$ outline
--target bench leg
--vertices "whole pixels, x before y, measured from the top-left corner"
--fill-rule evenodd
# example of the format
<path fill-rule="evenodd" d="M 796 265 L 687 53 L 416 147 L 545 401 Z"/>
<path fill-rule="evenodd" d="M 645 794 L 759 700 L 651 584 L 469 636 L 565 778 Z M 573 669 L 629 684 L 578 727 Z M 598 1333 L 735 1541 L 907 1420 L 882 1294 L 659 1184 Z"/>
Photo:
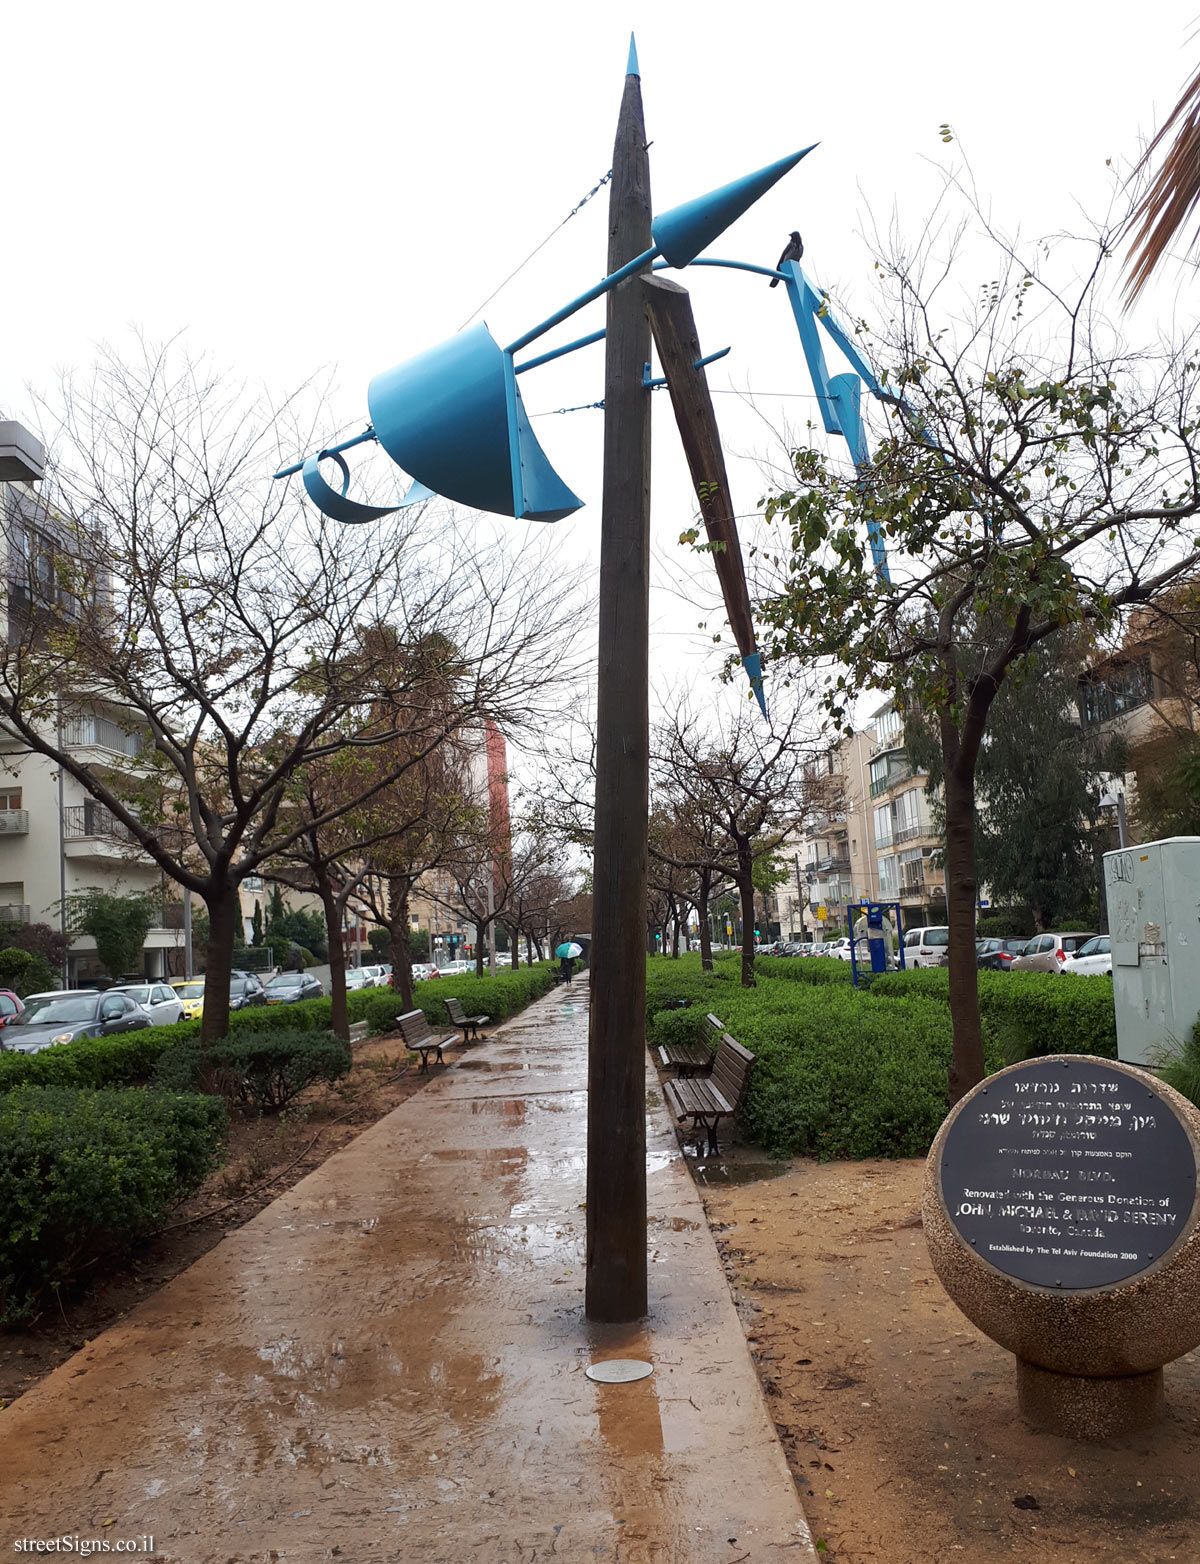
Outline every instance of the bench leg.
<path fill-rule="evenodd" d="M 428 1050 L 423 1048 L 419 1050 L 421 1061 L 419 1073 L 428 1073 Z"/>
<path fill-rule="evenodd" d="M 717 1127 L 719 1120 L 715 1115 L 707 1124 L 708 1136 L 708 1154 L 714 1157 L 719 1155 L 719 1147 L 717 1137 Z"/>
<path fill-rule="evenodd" d="M 436 1059 L 439 1064 L 444 1064 L 444 1059 L 442 1050 L 442 1046 L 439 1042 L 436 1049 Z"/>

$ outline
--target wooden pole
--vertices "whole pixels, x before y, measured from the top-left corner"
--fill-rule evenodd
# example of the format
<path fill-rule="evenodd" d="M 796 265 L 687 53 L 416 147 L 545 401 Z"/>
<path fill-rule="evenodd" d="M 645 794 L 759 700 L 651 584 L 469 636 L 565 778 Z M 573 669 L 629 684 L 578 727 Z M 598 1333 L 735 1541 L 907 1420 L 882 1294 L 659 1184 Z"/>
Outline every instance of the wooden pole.
<path fill-rule="evenodd" d="M 588 1116 L 586 1314 L 592 1321 L 629 1322 L 647 1313 L 645 1121 L 645 932 L 647 864 L 650 395 L 642 383 L 651 343 L 640 273 L 610 291 L 607 307 L 603 493 L 601 525 L 597 738 Z M 639 77 L 631 72 L 625 80 L 613 157 L 608 272 L 612 272 L 652 246 L 649 174 Z"/>

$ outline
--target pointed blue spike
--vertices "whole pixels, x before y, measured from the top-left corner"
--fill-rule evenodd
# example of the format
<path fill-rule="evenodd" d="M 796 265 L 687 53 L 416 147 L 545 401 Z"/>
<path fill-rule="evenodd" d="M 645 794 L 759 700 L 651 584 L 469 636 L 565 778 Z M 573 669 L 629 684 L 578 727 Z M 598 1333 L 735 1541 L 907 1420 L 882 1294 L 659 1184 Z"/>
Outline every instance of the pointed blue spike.
<path fill-rule="evenodd" d="M 636 48 L 635 35 L 631 32 L 629 52 L 627 68 L 627 75 L 631 75 L 640 78 L 640 73 Z"/>
<path fill-rule="evenodd" d="M 759 652 L 754 652 L 741 659 L 751 683 L 752 688 L 761 710 L 765 718 L 769 719 L 763 688 L 763 683 L 761 665 L 761 658 Z"/>
<path fill-rule="evenodd" d="M 655 244 L 672 267 L 685 267 L 817 145 L 817 143 L 694 200 L 672 209 L 654 219 L 652 229 Z"/>

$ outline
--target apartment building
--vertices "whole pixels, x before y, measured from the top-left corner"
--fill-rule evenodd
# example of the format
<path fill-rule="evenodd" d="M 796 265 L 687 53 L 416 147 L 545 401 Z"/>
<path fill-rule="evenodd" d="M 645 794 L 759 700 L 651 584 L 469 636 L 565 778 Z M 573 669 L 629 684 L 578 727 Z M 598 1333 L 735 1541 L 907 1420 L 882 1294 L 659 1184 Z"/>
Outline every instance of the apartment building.
<path fill-rule="evenodd" d="M 77 930 L 80 899 L 90 891 L 151 894 L 163 910 L 144 943 L 143 963 L 146 976 L 163 977 L 183 970 L 183 922 L 181 902 L 166 895 L 162 872 L 138 847 L 125 828 L 72 777 L 43 756 L 32 753 L 16 735 L 0 728 L 0 916 L 19 922 L 43 922 L 60 929 L 70 940 L 68 981 L 82 981 L 100 974 L 93 939 Z M 42 477 L 38 464 L 27 459 L 40 445 L 18 425 L 0 422 L 0 544 L 4 559 L 2 632 L 10 646 L 27 636 L 43 606 L 52 603 L 58 612 L 86 611 L 71 595 L 58 565 L 72 546 L 52 508 L 40 499 L 33 485 Z M 139 775 L 138 756 L 149 747 L 149 735 L 132 712 L 97 692 L 95 699 L 47 717 L 56 726 L 55 741 L 85 767 L 101 774 Z"/>
<path fill-rule="evenodd" d="M 925 774 L 912 766 L 903 746 L 903 723 L 899 714 L 889 702 L 872 719 L 873 746 L 868 766 L 872 835 L 878 871 L 879 900 L 900 903 L 904 928 L 943 923 L 946 916 L 944 868 L 934 863 L 942 844 L 932 825 L 926 791 Z"/>

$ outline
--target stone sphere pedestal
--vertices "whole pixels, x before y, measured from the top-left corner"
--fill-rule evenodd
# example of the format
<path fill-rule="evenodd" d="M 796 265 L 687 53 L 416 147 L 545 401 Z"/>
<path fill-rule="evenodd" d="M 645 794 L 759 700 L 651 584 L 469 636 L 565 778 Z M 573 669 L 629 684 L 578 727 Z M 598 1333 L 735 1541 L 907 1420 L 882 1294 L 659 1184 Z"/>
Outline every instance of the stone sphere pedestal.
<path fill-rule="evenodd" d="M 977 1328 L 1017 1356 L 1018 1407 L 1026 1421 L 1041 1431 L 1087 1441 L 1109 1440 L 1150 1426 L 1164 1414 L 1163 1366 L 1200 1344 L 1200 1110 L 1145 1070 L 1107 1060 L 1064 1054 L 1017 1064 L 989 1078 L 960 1101 L 943 1124 L 927 1159 L 921 1209 L 933 1267 L 951 1299 Z"/>

